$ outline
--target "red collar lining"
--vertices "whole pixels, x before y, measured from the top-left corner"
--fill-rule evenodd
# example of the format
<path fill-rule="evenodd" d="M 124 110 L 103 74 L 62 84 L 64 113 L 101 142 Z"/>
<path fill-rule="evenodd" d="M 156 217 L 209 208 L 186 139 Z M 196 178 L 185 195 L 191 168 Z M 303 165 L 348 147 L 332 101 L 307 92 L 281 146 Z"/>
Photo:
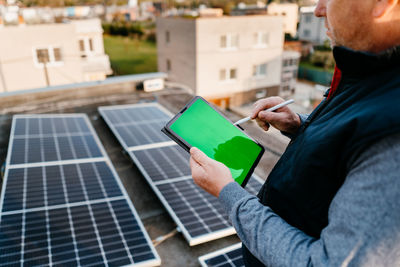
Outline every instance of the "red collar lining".
<path fill-rule="evenodd" d="M 340 69 L 336 66 L 335 69 L 331 85 L 331 89 L 330 90 L 327 98 L 329 99 L 334 93 L 338 87 L 342 77 L 342 73 Z"/>

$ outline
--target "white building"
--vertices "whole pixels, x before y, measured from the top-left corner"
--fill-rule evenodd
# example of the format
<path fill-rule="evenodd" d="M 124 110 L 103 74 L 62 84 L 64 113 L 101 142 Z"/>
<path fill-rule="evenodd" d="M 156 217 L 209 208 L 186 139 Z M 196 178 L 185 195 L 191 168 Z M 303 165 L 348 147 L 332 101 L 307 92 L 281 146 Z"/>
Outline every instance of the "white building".
<path fill-rule="evenodd" d="M 287 3 L 279 4 L 274 2 L 268 5 L 268 11 L 267 11 L 269 15 L 282 16 L 283 16 L 284 20 L 283 22 L 284 24 L 284 32 L 289 34 L 293 37 L 295 37 L 297 33 L 297 26 L 299 19 L 299 8 L 297 4 L 291 3 Z"/>
<path fill-rule="evenodd" d="M 96 19 L 84 20 L 74 21 L 70 23 L 6 26 L 0 28 L 0 92 L 4 92 L 73 83 L 98 80 L 103 80 L 111 71 L 109 59 L 104 50 L 100 20 Z"/>
<path fill-rule="evenodd" d="M 287 97 L 291 95 L 296 92 L 295 91 L 297 82 L 298 71 L 301 54 L 299 52 L 293 51 L 285 51 L 283 52 L 282 75 L 281 84 L 280 95 L 284 97 Z"/>
<path fill-rule="evenodd" d="M 304 7 L 300 8 L 300 22 L 298 32 L 299 39 L 302 40 L 309 41 L 315 44 L 322 45 L 327 39 L 328 41 L 328 36 L 326 35 L 325 20 L 324 18 L 315 17 L 314 12 L 316 6 L 310 6 L 308 7 Z"/>
<path fill-rule="evenodd" d="M 169 73 L 169 80 L 180 83 L 192 89 L 195 94 L 200 95 L 221 106 L 236 106 L 270 95 L 278 95 L 280 86 L 283 48 L 283 21 L 282 17 L 262 15 L 264 16 L 242 16 L 189 19 L 181 18 L 157 18 L 158 71 Z"/>

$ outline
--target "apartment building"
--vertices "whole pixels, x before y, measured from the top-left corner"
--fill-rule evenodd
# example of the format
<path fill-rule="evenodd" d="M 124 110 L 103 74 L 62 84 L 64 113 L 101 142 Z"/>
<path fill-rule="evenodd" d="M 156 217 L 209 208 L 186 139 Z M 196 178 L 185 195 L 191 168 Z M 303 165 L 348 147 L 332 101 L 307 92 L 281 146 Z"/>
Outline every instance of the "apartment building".
<path fill-rule="evenodd" d="M 72 83 L 105 79 L 107 74 L 111 74 L 110 62 L 108 56 L 104 54 L 102 31 L 100 20 L 96 19 L 74 21 L 69 23 L 7 26 L 0 27 L 0 92 L 6 92 L 50 86 Z"/>
<path fill-rule="evenodd" d="M 263 16 L 241 16 L 188 19 L 184 18 L 157 18 L 157 33 L 158 67 L 159 71 L 168 73 L 169 80 L 180 83 L 192 89 L 195 94 L 200 95 L 221 106 L 238 106 L 262 97 L 279 94 L 282 64 L 283 42 L 284 35 L 283 30 L 283 17 L 261 15 Z"/>
<path fill-rule="evenodd" d="M 285 3 L 279 4 L 274 2 L 270 4 L 269 3 L 267 11 L 269 15 L 282 16 L 283 16 L 284 20 L 283 22 L 284 32 L 291 35 L 293 37 L 295 37 L 297 33 L 297 27 L 299 19 L 299 7 L 297 4 L 293 3 Z"/>
<path fill-rule="evenodd" d="M 295 92 L 297 80 L 299 64 L 301 55 L 302 54 L 296 51 L 284 51 L 283 53 L 282 76 L 281 82 L 280 95 L 283 97 L 289 97 L 289 96 L 294 94 Z"/>
<path fill-rule="evenodd" d="M 328 36 L 326 35 L 325 20 L 324 18 L 319 18 L 314 15 L 314 11 L 317 6 L 309 6 L 300 8 L 300 22 L 298 32 L 299 39 L 311 42 L 318 45 L 322 45 L 327 39 L 328 41 Z"/>

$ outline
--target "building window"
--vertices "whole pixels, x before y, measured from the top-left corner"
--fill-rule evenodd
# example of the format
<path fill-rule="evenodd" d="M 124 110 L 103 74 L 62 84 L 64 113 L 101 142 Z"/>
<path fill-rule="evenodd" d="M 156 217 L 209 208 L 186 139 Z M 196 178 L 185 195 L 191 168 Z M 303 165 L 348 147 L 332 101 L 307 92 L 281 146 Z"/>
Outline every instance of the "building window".
<path fill-rule="evenodd" d="M 305 17 L 305 23 L 309 24 L 310 23 L 312 22 L 312 17 L 314 16 L 310 14 L 306 14 Z"/>
<path fill-rule="evenodd" d="M 170 43 L 170 32 L 168 31 L 166 31 L 165 35 L 166 43 Z"/>
<path fill-rule="evenodd" d="M 88 39 L 89 45 L 89 49 L 92 53 L 94 51 L 93 42 L 94 41 L 90 38 Z"/>
<path fill-rule="evenodd" d="M 79 40 L 79 46 L 81 54 L 83 52 L 85 52 L 85 45 L 84 40 Z"/>
<path fill-rule="evenodd" d="M 166 62 L 167 70 L 167 71 L 171 71 L 171 62 L 168 58 Z"/>
<path fill-rule="evenodd" d="M 46 47 L 46 49 L 38 49 L 36 50 L 37 62 L 42 64 L 47 63 L 49 63 L 50 60 L 49 51 Z"/>
<path fill-rule="evenodd" d="M 265 63 L 263 64 L 253 66 L 253 76 L 256 77 L 263 77 L 267 75 L 267 64 Z"/>
<path fill-rule="evenodd" d="M 221 69 L 219 73 L 219 75 L 220 81 L 224 81 L 235 80 L 237 79 L 237 70 L 236 68 L 233 68 L 229 69 Z"/>
<path fill-rule="evenodd" d="M 222 35 L 220 39 L 220 47 L 224 49 L 234 49 L 238 48 L 239 40 L 239 36 L 236 34 L 229 34 L 225 35 Z"/>
<path fill-rule="evenodd" d="M 236 79 L 237 77 L 237 70 L 235 69 L 230 69 L 230 75 L 229 79 L 232 80 Z"/>
<path fill-rule="evenodd" d="M 269 41 L 269 34 L 265 32 L 258 32 L 254 34 L 254 45 L 257 47 L 266 47 L 268 45 Z"/>
<path fill-rule="evenodd" d="M 290 59 L 287 59 L 283 60 L 283 67 L 297 66 L 298 64 L 298 59 L 294 58 Z"/>
<path fill-rule="evenodd" d="M 305 37 L 310 37 L 311 33 L 310 30 L 306 29 L 303 31 L 304 38 Z"/>
<path fill-rule="evenodd" d="M 93 39 L 91 38 L 86 37 L 79 40 L 79 44 L 80 54 L 82 58 L 84 58 L 93 55 L 95 50 L 94 51 Z"/>
<path fill-rule="evenodd" d="M 54 57 L 54 61 L 57 62 L 62 62 L 62 58 L 61 49 L 59 48 L 53 48 Z"/>
<path fill-rule="evenodd" d="M 285 59 L 284 61 L 283 59 L 283 67 L 287 67 L 289 64 L 289 60 Z"/>
<path fill-rule="evenodd" d="M 35 65 L 40 67 L 44 66 L 45 63 L 46 65 L 47 66 L 56 66 L 62 64 L 63 64 L 62 51 L 60 47 L 56 47 L 50 46 L 46 48 L 38 48 L 34 49 L 34 59 Z"/>

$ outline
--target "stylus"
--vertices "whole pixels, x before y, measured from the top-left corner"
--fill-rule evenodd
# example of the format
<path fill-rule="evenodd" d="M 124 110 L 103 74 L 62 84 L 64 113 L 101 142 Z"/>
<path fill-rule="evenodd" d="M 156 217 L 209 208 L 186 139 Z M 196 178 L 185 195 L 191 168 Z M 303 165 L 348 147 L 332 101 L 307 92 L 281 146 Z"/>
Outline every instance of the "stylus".
<path fill-rule="evenodd" d="M 289 100 L 277 105 L 265 110 L 266 111 L 267 111 L 271 112 L 276 110 L 280 108 L 290 104 L 294 102 L 294 101 L 295 100 L 291 99 Z M 234 125 L 236 125 L 241 124 L 250 120 L 251 120 L 251 117 L 247 117 L 245 118 L 244 118 L 234 123 Z"/>

